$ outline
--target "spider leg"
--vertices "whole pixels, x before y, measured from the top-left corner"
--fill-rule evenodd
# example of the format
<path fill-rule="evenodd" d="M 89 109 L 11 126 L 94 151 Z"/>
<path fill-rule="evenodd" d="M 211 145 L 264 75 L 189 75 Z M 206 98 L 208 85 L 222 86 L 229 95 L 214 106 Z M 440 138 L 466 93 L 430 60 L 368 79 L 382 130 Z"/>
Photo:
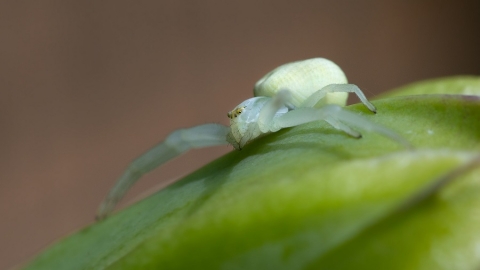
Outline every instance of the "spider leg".
<path fill-rule="evenodd" d="M 341 92 L 350 93 L 355 93 L 359 98 L 364 105 L 372 112 L 376 113 L 376 109 L 374 105 L 369 102 L 359 87 L 353 84 L 330 84 L 315 92 L 303 103 L 301 107 L 314 107 L 321 99 L 325 97 L 327 93 L 337 93 Z"/>
<path fill-rule="evenodd" d="M 323 120 L 324 120 L 336 129 L 341 130 L 353 137 L 357 138 L 361 138 L 363 136 L 358 131 L 354 130 L 347 125 L 344 124 L 337 119 L 338 118 L 332 117 L 327 115 Z"/>
<path fill-rule="evenodd" d="M 337 105 L 327 105 L 319 109 L 313 108 L 300 108 L 291 111 L 275 119 L 276 124 L 282 128 L 296 126 L 304 123 L 321 120 L 325 120 L 335 128 L 341 130 L 354 137 L 361 137 L 361 134 L 351 129 L 350 126 L 369 131 L 378 133 L 400 144 L 409 149 L 413 148 L 409 142 L 395 132 L 385 127 L 378 125 L 359 115 L 344 109 Z"/>
<path fill-rule="evenodd" d="M 257 123 L 259 128 L 262 133 L 273 132 L 278 131 L 282 127 L 276 127 L 273 123 L 273 119 L 276 113 L 281 109 L 285 107 L 289 108 L 294 106 L 289 104 L 291 99 L 291 94 L 289 90 L 285 89 L 280 89 L 274 97 L 269 100 L 260 111 Z"/>
<path fill-rule="evenodd" d="M 180 129 L 173 132 L 162 142 L 152 148 L 132 162 L 118 179 L 114 186 L 109 192 L 107 196 L 101 204 L 97 213 L 97 219 L 102 219 L 109 215 L 113 210 L 118 202 L 125 194 L 128 190 L 141 176 L 168 161 L 191 149 L 198 148 L 202 148 L 211 146 L 228 144 L 227 138 L 230 128 L 219 124 L 205 124 L 185 129 Z"/>

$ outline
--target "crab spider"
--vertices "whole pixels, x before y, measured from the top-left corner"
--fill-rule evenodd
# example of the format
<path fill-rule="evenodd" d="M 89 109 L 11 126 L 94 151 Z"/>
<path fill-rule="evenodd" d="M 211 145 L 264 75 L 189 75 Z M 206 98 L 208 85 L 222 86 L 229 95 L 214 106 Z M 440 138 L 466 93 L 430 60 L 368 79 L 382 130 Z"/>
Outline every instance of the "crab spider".
<path fill-rule="evenodd" d="M 111 213 L 117 203 L 134 183 L 144 174 L 183 153 L 191 149 L 230 144 L 237 149 L 241 149 L 249 142 L 262 135 L 278 131 L 283 128 L 291 127 L 314 121 L 323 120 L 335 128 L 342 131 L 355 138 L 360 138 L 361 134 L 349 126 L 357 127 L 379 133 L 409 148 L 409 143 L 393 131 L 375 124 L 355 113 L 342 109 L 346 102 L 349 93 L 355 93 L 361 101 L 372 113 L 376 113 L 376 107 L 369 102 L 363 93 L 356 85 L 348 84 L 345 74 L 337 65 L 327 59 L 315 58 L 282 65 L 269 73 L 257 82 L 254 88 L 255 97 L 245 100 L 226 115 L 230 118 L 230 127 L 218 124 L 206 124 L 177 130 L 169 134 L 166 139 L 133 161 L 118 180 L 98 209 L 97 218 L 102 219 Z"/>

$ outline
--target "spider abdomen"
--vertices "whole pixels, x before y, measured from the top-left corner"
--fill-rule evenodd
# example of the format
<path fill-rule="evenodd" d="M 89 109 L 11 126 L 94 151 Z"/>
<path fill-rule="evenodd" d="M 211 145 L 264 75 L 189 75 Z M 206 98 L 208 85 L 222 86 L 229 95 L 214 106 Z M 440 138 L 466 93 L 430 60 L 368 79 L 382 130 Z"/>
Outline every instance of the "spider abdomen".
<path fill-rule="evenodd" d="M 314 58 L 285 64 L 276 68 L 267 74 L 256 83 L 254 89 L 254 96 L 260 96 L 273 97 L 281 89 L 288 89 L 292 95 L 292 104 L 298 107 L 315 92 L 330 84 L 347 84 L 347 79 L 343 71 L 334 63 L 328 59 L 320 58 Z M 343 106 L 346 104 L 348 93 L 328 93 L 322 101 L 322 104 L 337 104 Z"/>

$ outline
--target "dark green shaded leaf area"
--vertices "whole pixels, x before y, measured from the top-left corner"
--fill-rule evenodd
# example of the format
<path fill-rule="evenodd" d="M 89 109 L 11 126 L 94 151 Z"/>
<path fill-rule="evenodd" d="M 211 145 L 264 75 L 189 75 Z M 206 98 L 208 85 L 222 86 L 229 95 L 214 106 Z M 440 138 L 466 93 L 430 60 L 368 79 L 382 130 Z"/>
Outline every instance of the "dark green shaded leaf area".
<path fill-rule="evenodd" d="M 26 269 L 305 269 L 480 269 L 480 96 L 480 79 L 476 77 L 454 77 L 418 83 L 402 88 L 373 101 L 379 112 L 374 116 L 361 103 L 346 107 L 373 122 L 396 131 L 413 145 L 415 149 L 409 149 L 381 135 L 361 129 L 364 138 L 354 139 L 322 122 L 306 124 L 262 137 L 239 151 L 233 151 L 159 192 L 101 222 L 89 226 L 51 246 L 32 261 Z"/>

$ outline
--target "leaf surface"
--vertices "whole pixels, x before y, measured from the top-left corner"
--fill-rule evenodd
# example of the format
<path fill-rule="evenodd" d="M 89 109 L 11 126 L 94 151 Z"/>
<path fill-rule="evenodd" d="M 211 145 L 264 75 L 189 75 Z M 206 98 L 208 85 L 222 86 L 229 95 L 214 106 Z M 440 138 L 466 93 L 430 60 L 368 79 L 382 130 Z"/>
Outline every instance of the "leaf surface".
<path fill-rule="evenodd" d="M 388 97 L 374 101 L 379 113 L 372 115 L 361 103 L 346 107 L 375 123 L 390 128 L 412 143 L 416 149 L 410 150 L 381 135 L 361 130 L 364 138 L 354 139 L 321 121 L 279 131 L 250 143 L 242 150 L 229 153 L 163 190 L 101 222 L 92 225 L 56 243 L 33 260 L 26 269 L 307 269 L 477 269 L 480 265 L 480 218 L 480 142 L 480 96 L 480 79 L 472 77 L 457 77 L 414 84 L 396 91 Z M 469 95 L 458 95 L 469 89 Z"/>

